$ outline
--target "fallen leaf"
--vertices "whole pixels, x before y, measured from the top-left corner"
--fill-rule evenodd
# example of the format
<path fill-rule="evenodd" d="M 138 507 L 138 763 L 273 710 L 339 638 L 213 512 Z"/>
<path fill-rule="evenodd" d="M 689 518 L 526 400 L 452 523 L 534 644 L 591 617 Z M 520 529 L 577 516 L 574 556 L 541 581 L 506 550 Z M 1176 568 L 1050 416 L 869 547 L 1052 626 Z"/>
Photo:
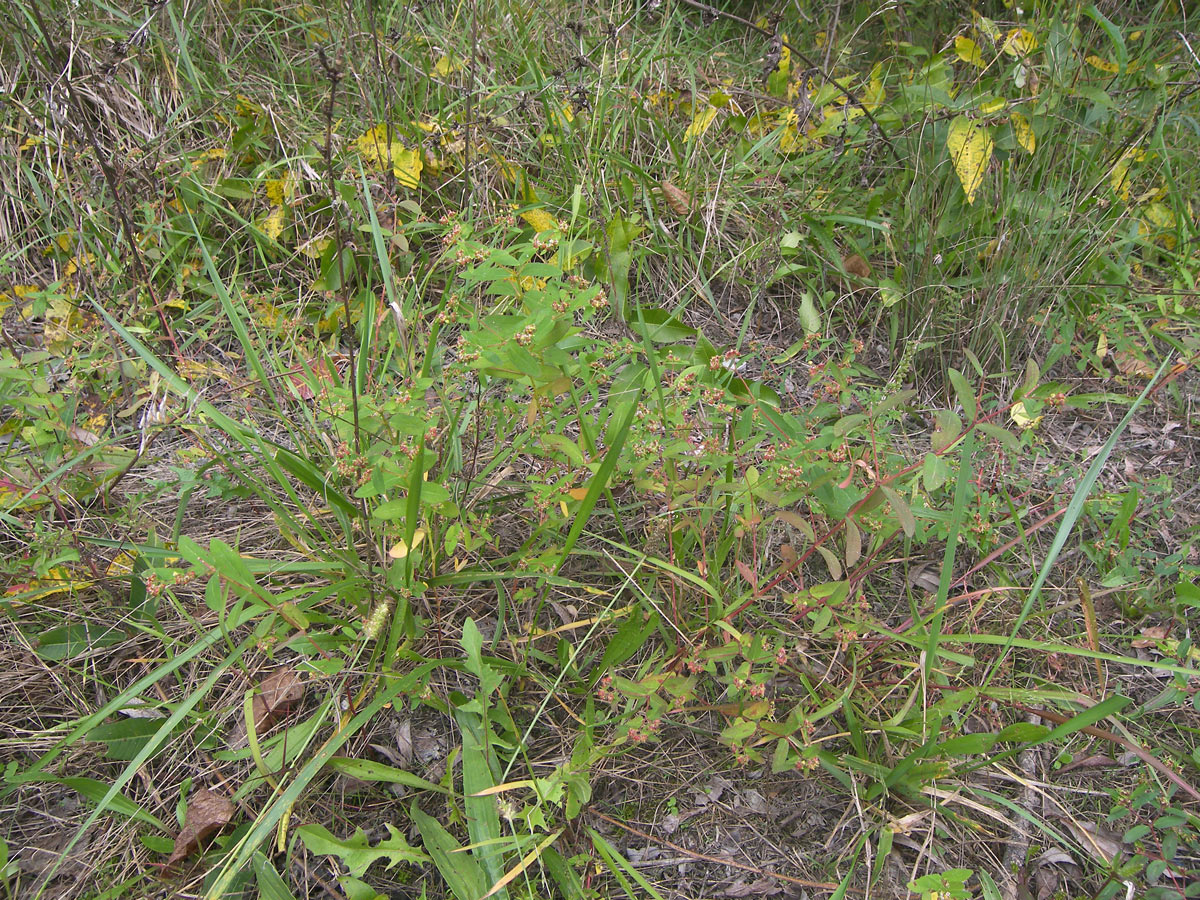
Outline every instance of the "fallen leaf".
<path fill-rule="evenodd" d="M 851 275 L 857 278 L 864 279 L 870 278 L 872 271 L 870 266 L 862 256 L 857 254 L 853 254 L 843 258 L 843 267 L 847 274 Z"/>
<path fill-rule="evenodd" d="M 1132 640 L 1130 645 L 1134 648 L 1141 649 L 1155 647 L 1166 638 L 1169 630 L 1166 626 L 1149 626 L 1141 630 L 1142 638 Z"/>
<path fill-rule="evenodd" d="M 691 210 L 691 200 L 688 194 L 665 179 L 660 185 L 664 199 L 674 214 L 680 218 L 686 218 Z"/>
<path fill-rule="evenodd" d="M 1118 765 L 1117 761 L 1103 754 L 1094 754 L 1081 759 L 1075 760 L 1059 769 L 1060 774 L 1068 772 L 1074 769 L 1083 768 L 1094 768 L 1114 766 Z"/>
<path fill-rule="evenodd" d="M 1148 379 L 1154 376 L 1154 368 L 1132 352 L 1120 350 L 1112 351 L 1111 357 L 1121 374 L 1128 376 L 1135 376 Z"/>
<path fill-rule="evenodd" d="M 256 733 L 261 734 L 277 720 L 288 713 L 292 707 L 302 699 L 304 694 L 304 683 L 300 674 L 291 669 L 280 669 L 262 682 L 260 686 L 260 691 L 253 699 L 253 714 Z"/>
<path fill-rule="evenodd" d="M 227 825 L 233 818 L 235 811 L 234 803 L 222 796 L 203 788 L 192 792 L 188 800 L 184 824 L 175 842 L 173 850 L 166 864 L 168 868 L 198 850 L 201 843 Z"/>

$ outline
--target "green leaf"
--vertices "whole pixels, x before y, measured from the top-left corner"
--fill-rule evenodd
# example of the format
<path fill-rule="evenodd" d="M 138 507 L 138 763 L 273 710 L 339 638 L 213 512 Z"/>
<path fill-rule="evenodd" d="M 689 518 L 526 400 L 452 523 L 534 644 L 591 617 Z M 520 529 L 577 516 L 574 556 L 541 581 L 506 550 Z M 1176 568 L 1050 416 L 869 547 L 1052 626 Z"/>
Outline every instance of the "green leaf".
<path fill-rule="evenodd" d="M 494 797 L 480 794 L 494 787 L 497 783 L 488 761 L 489 749 L 486 743 L 491 729 L 475 715 L 460 709 L 456 716 L 462 735 L 462 782 L 468 833 L 473 849 L 473 855 L 477 856 L 489 887 L 499 881 L 505 873 L 499 845 L 501 832 L 498 808 Z M 493 896 L 507 897 L 507 892 L 502 890 Z"/>
<path fill-rule="evenodd" d="M 632 243 L 645 229 L 631 220 L 619 215 L 610 220 L 607 230 L 609 241 L 609 272 L 618 309 L 624 311 L 628 290 L 629 275 L 632 265 Z"/>
<path fill-rule="evenodd" d="M 977 416 L 977 402 L 975 393 L 964 375 L 953 367 L 947 370 L 949 379 L 956 393 L 959 403 L 963 410 L 967 423 L 973 423 Z"/>
<path fill-rule="evenodd" d="M 418 790 L 426 790 L 448 795 L 452 793 L 448 788 L 428 781 L 408 771 L 374 761 L 343 757 L 335 757 L 329 760 L 328 767 L 332 770 L 351 778 L 363 781 L 398 784 Z"/>
<path fill-rule="evenodd" d="M 361 877 L 369 866 L 378 860 L 385 860 L 388 870 L 401 862 L 416 865 L 430 862 L 430 857 L 416 848 L 411 847 L 393 825 L 387 823 L 386 827 L 391 837 L 373 846 L 360 826 L 350 838 L 343 840 L 336 837 L 321 825 L 304 825 L 295 830 L 310 852 L 337 856 L 344 861 L 353 877 Z"/>
<path fill-rule="evenodd" d="M 611 669 L 627 660 L 643 645 L 656 628 L 655 619 L 651 617 L 647 619 L 642 616 L 640 608 L 634 608 L 621 624 L 605 649 L 600 661 L 592 671 L 588 681 L 593 685 Z"/>
<path fill-rule="evenodd" d="M 816 307 L 814 298 L 811 292 L 806 291 L 802 295 L 798 315 L 801 326 L 806 334 L 813 334 L 822 332 L 822 322 L 821 317 Z"/>
<path fill-rule="evenodd" d="M 252 861 L 255 872 L 259 894 L 259 900 L 295 900 L 294 895 L 268 859 L 260 852 L 255 852 Z"/>
<path fill-rule="evenodd" d="M 478 900 L 488 891 L 489 883 L 478 863 L 472 855 L 464 852 L 452 836 L 436 820 L 422 812 L 414 801 L 410 809 L 411 817 L 421 835 L 426 850 L 457 900 Z"/>
<path fill-rule="evenodd" d="M 655 308 L 639 308 L 637 314 L 645 324 L 645 334 L 652 341 L 658 343 L 671 343 L 694 337 L 697 333 L 695 328 L 685 325 L 681 322 L 667 310 Z"/>
<path fill-rule="evenodd" d="M 890 505 L 906 536 L 911 539 L 914 535 L 916 530 L 915 518 L 907 503 L 897 491 L 885 485 L 880 485 L 880 489 L 888 500 Z"/>
<path fill-rule="evenodd" d="M 165 833 L 172 831 L 162 821 L 145 810 L 137 803 L 118 791 L 109 801 L 105 808 L 110 811 L 153 826 Z M 61 784 L 79 793 L 93 802 L 102 803 L 111 788 L 108 783 L 85 777 L 65 777 L 44 780 Z"/>
<path fill-rule="evenodd" d="M 125 761 L 133 760 L 146 744 L 157 732 L 161 724 L 161 720 L 154 718 L 129 718 L 101 725 L 91 730 L 87 736 L 88 740 L 107 744 L 106 758 Z"/>
<path fill-rule="evenodd" d="M 954 412 L 947 410 L 938 410 L 934 412 L 935 424 L 935 429 L 931 437 L 931 443 L 934 453 L 940 454 L 950 447 L 962 432 L 963 424 L 960 418 Z"/>
<path fill-rule="evenodd" d="M 86 622 L 82 622 L 50 629 L 38 635 L 35 651 L 41 659 L 54 662 L 77 658 L 89 652 L 94 652 L 126 640 L 126 634 L 120 630 Z"/>

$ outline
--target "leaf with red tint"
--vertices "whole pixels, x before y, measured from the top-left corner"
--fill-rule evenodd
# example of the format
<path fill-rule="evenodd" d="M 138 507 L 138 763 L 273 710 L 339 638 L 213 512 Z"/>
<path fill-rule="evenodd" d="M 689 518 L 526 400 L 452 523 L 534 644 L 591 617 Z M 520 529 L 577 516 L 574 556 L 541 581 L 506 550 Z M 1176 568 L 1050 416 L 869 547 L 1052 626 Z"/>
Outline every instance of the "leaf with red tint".
<path fill-rule="evenodd" d="M 200 844 L 228 824 L 234 816 L 235 808 L 232 802 L 226 798 L 206 789 L 198 789 L 192 793 L 188 800 L 184 824 L 175 842 L 173 850 L 165 865 L 169 868 L 199 849 Z"/>

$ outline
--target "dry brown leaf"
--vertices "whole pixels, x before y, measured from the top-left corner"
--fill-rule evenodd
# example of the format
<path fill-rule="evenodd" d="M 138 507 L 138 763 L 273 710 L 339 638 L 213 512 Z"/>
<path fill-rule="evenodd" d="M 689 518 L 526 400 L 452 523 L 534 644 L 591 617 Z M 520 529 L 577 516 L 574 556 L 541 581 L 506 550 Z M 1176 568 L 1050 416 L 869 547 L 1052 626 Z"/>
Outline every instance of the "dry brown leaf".
<path fill-rule="evenodd" d="M 1131 647 L 1139 649 L 1157 647 L 1159 642 L 1165 639 L 1169 630 L 1167 626 L 1151 626 L 1141 629 L 1142 638 L 1131 640 Z"/>
<path fill-rule="evenodd" d="M 681 218 L 687 217 L 691 211 L 691 199 L 688 194 L 665 179 L 659 184 L 665 201 L 674 214 Z"/>
<path fill-rule="evenodd" d="M 260 686 L 260 693 L 253 698 L 253 716 L 256 732 L 260 734 L 268 728 L 277 720 L 288 713 L 293 706 L 303 698 L 304 690 L 303 680 L 299 673 L 291 669 L 280 669 L 263 681 Z"/>
<path fill-rule="evenodd" d="M 1083 848 L 1095 859 L 1104 864 L 1110 863 L 1122 851 L 1123 845 L 1119 835 L 1097 824 L 1062 817 L 1061 822 L 1073 835 Z"/>
<path fill-rule="evenodd" d="M 844 271 L 850 275 L 860 279 L 866 279 L 871 277 L 872 271 L 868 262 L 861 255 L 853 254 L 845 257 L 842 262 Z"/>
<path fill-rule="evenodd" d="M 1112 352 L 1111 358 L 1122 375 L 1133 376 L 1149 379 L 1154 375 L 1154 368 L 1145 361 L 1130 351 L 1117 350 Z"/>
<path fill-rule="evenodd" d="M 199 849 L 200 844 L 228 824 L 234 816 L 235 808 L 232 802 L 223 796 L 202 788 L 192 792 L 188 800 L 184 824 L 175 842 L 173 850 L 165 866 L 170 867 Z"/>
<path fill-rule="evenodd" d="M 1084 768 L 1109 767 L 1118 765 L 1117 761 L 1110 757 L 1102 754 L 1094 754 L 1081 759 L 1075 760 L 1063 766 L 1059 771 L 1060 774 L 1068 772 L 1075 769 Z"/>

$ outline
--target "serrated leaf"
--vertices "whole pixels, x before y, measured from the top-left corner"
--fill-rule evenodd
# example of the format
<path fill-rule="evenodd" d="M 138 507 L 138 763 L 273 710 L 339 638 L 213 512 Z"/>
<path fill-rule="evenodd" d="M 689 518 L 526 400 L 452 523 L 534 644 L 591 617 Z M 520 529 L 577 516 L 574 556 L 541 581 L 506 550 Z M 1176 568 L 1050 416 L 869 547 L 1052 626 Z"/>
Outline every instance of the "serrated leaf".
<path fill-rule="evenodd" d="M 987 67 L 978 44 L 972 39 L 964 35 L 960 35 L 955 37 L 955 52 L 958 59 L 971 65 L 981 68 Z"/>
<path fill-rule="evenodd" d="M 401 862 L 416 865 L 431 862 L 430 857 L 410 845 L 393 825 L 387 823 L 386 827 L 391 837 L 371 846 L 369 839 L 360 826 L 351 837 L 344 840 L 338 838 L 321 825 L 305 825 L 296 829 L 296 833 L 304 842 L 306 848 L 313 853 L 339 856 L 354 877 L 361 877 L 372 863 L 385 859 L 388 870 Z"/>
<path fill-rule="evenodd" d="M 958 116 L 950 123 L 947 139 L 947 149 L 969 204 L 974 204 L 978 190 L 991 159 L 994 145 L 987 127 L 964 116 Z"/>

